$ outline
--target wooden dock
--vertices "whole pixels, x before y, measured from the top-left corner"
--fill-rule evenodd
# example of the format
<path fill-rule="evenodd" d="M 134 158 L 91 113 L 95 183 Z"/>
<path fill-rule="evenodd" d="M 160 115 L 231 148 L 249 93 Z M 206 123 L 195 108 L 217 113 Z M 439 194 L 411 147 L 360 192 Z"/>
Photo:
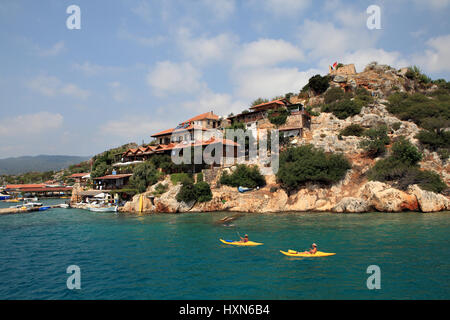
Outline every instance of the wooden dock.
<path fill-rule="evenodd" d="M 0 209 L 0 215 L 15 214 L 26 213 L 39 211 L 39 207 L 34 207 L 36 208 L 4 208 Z M 58 205 L 53 205 L 48 207 L 52 208 L 57 208 L 60 206 Z"/>

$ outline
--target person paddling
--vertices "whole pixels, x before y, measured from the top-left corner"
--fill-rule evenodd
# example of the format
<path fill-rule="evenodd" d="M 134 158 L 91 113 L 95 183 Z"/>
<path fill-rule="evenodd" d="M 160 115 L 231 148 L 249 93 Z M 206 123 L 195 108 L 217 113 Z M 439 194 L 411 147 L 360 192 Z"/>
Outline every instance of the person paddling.
<path fill-rule="evenodd" d="M 301 253 L 314 254 L 317 252 L 317 246 L 314 242 L 312 245 L 312 248 L 308 251 L 301 252 L 297 252 L 297 253 Z"/>
<path fill-rule="evenodd" d="M 249 235 L 245 234 L 244 238 L 240 237 L 241 239 L 240 243 L 241 242 L 245 242 L 244 243 L 248 242 L 249 238 L 248 240 L 248 236 Z"/>

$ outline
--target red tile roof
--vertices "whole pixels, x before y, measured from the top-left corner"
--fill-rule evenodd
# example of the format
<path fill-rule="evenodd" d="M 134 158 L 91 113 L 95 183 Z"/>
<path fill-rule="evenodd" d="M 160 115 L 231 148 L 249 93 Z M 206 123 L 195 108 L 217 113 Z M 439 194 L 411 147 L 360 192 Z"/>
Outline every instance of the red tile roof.
<path fill-rule="evenodd" d="M 173 132 L 174 130 L 174 128 L 170 128 L 172 129 L 168 129 L 155 134 L 150 137 L 155 137 L 165 135 L 167 135 Z"/>
<path fill-rule="evenodd" d="M 73 188 L 69 186 L 67 187 L 40 187 L 42 188 L 37 187 L 29 188 L 24 188 L 20 190 L 23 192 L 58 192 L 71 191 L 72 189 Z"/>
<path fill-rule="evenodd" d="M 286 100 L 284 99 L 277 99 L 272 101 L 260 104 L 250 107 L 250 109 L 259 109 L 259 108 L 273 104 L 282 105 L 280 106 L 285 106 L 286 104 Z"/>
<path fill-rule="evenodd" d="M 114 180 L 129 177 L 133 175 L 131 174 L 117 174 L 115 175 L 108 175 L 100 177 L 94 178 L 94 180 Z"/>
<path fill-rule="evenodd" d="M 6 188 L 4 189 L 15 189 L 32 188 L 42 188 L 46 186 L 45 184 L 12 184 L 10 185 L 6 185 Z"/>
<path fill-rule="evenodd" d="M 71 178 L 80 178 L 89 174 L 90 173 L 77 173 L 73 174 L 70 176 L 68 177 Z"/>
<path fill-rule="evenodd" d="M 189 119 L 186 121 L 184 122 L 191 121 L 195 121 L 207 119 L 219 120 L 219 116 L 215 115 L 211 110 L 210 112 L 208 112 L 201 114 Z"/>
<path fill-rule="evenodd" d="M 219 116 L 214 114 L 212 111 L 195 116 L 181 123 L 182 124 L 190 122 L 202 120 L 206 119 L 219 120 Z M 199 126 L 194 126 L 190 123 L 188 127 L 184 128 L 180 128 L 178 129 L 174 128 L 168 129 L 152 135 L 151 137 L 156 137 L 170 134 L 175 131 L 197 129 L 208 130 Z"/>

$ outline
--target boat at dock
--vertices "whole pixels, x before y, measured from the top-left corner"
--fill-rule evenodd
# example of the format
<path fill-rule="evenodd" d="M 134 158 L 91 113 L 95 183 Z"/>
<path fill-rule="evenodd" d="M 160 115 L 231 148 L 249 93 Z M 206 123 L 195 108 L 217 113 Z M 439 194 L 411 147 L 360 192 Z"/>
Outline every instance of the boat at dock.
<path fill-rule="evenodd" d="M 4 201 L 12 199 L 11 198 L 11 196 L 9 195 L 0 193 L 0 201 Z"/>
<path fill-rule="evenodd" d="M 36 198 L 24 198 L 23 203 L 19 205 L 9 207 L 12 208 L 23 208 L 30 209 L 42 207 L 44 205 L 41 203 L 35 201 L 38 201 L 38 198 L 34 197 Z"/>
<path fill-rule="evenodd" d="M 118 206 L 106 206 L 100 207 L 92 206 L 88 208 L 90 209 L 88 210 L 95 212 L 117 212 L 118 210 Z"/>

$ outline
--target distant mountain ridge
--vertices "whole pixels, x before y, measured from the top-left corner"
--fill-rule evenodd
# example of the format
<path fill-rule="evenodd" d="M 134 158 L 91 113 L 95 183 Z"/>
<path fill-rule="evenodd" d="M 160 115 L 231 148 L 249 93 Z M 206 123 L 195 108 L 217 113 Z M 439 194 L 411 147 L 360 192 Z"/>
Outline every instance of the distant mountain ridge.
<path fill-rule="evenodd" d="M 36 156 L 25 156 L 10 158 L 0 159 L 0 174 L 20 174 L 28 172 L 38 172 L 55 171 L 63 169 L 71 165 L 79 163 L 90 159 L 90 157 L 76 156 L 52 155 L 40 155 Z"/>

